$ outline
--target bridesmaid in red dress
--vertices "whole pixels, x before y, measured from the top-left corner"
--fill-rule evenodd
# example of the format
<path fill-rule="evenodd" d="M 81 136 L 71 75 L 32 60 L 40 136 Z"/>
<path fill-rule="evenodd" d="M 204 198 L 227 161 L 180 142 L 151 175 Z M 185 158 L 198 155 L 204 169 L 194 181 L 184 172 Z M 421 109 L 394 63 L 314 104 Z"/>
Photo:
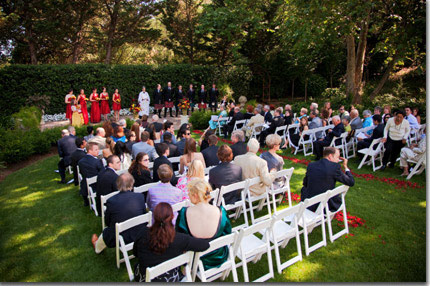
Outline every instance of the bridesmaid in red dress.
<path fill-rule="evenodd" d="M 90 118 L 92 123 L 99 123 L 101 119 L 100 112 L 99 100 L 100 100 L 99 96 L 97 93 L 97 89 L 95 88 L 94 87 L 93 92 L 90 96 L 91 105 L 91 109 L 90 113 L 91 117 Z"/>
<path fill-rule="evenodd" d="M 66 118 L 69 119 L 70 123 L 71 123 L 72 118 L 71 101 L 76 99 L 76 98 L 73 94 L 73 89 L 70 89 L 68 94 L 65 97 L 66 109 Z"/>
<path fill-rule="evenodd" d="M 81 111 L 83 116 L 84 121 L 84 125 L 87 125 L 89 121 L 88 118 L 88 114 L 86 101 L 88 100 L 85 95 L 83 89 L 81 89 L 78 97 L 78 101 L 81 107 Z"/>
<path fill-rule="evenodd" d="M 110 109 L 109 104 L 109 100 L 108 102 L 109 97 L 108 93 L 106 91 L 106 87 L 102 87 L 103 91 L 100 95 L 101 105 L 101 114 L 103 115 L 104 121 L 107 121 L 107 115 L 111 112 Z"/>
<path fill-rule="evenodd" d="M 113 105 L 112 107 L 114 111 L 115 120 L 118 122 L 119 120 L 119 112 L 121 108 L 121 103 L 120 105 L 121 99 L 118 89 L 115 89 L 115 93 L 113 95 Z"/>

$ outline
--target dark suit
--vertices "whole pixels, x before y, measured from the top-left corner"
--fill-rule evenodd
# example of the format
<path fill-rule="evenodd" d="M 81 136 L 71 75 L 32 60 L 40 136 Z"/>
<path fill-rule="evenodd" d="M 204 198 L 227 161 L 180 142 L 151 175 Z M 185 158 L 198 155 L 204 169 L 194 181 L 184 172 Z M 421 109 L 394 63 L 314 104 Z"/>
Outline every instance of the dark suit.
<path fill-rule="evenodd" d="M 174 98 L 174 91 L 172 87 L 171 86 L 169 90 L 168 86 L 163 89 L 163 93 L 164 103 L 167 105 L 172 103 Z M 164 112 L 164 117 L 166 117 L 167 111 L 168 108 L 169 110 L 170 116 L 173 117 L 172 112 L 172 108 L 170 107 L 165 107 Z"/>
<path fill-rule="evenodd" d="M 255 114 L 251 113 L 248 112 L 244 114 L 244 119 L 251 119 L 254 115 Z"/>
<path fill-rule="evenodd" d="M 179 109 L 179 107 L 178 106 L 181 101 L 185 98 L 186 98 L 186 96 L 183 90 L 179 90 L 179 88 L 175 93 L 175 105 L 176 113 L 176 117 L 178 117 Z"/>
<path fill-rule="evenodd" d="M 235 113 L 233 117 L 230 121 L 230 122 L 224 125 L 223 128 L 225 138 L 227 138 L 229 133 L 230 133 L 233 131 L 236 121 L 242 120 L 244 119 L 244 115 L 243 113 L 239 111 L 240 112 Z"/>
<path fill-rule="evenodd" d="M 180 156 L 184 154 L 184 152 L 186 140 L 187 139 L 183 138 L 180 140 L 176 142 L 178 143 L 174 144 L 178 147 L 177 151 L 178 149 L 178 153 L 179 155 L 177 156 Z"/>
<path fill-rule="evenodd" d="M 313 151 L 316 156 L 317 160 L 321 158 L 323 153 L 323 148 L 330 145 L 333 138 L 334 137 L 338 137 L 343 133 L 345 132 L 344 125 L 340 123 L 334 127 L 331 132 L 330 132 L 325 136 L 323 140 L 319 141 L 314 141 L 313 144 Z"/>
<path fill-rule="evenodd" d="M 162 90 L 155 89 L 153 93 L 153 95 L 154 107 L 155 107 L 156 103 L 158 105 L 160 105 L 164 104 L 163 99 L 163 97 Z M 160 109 L 156 109 L 154 108 L 154 115 L 155 114 L 158 112 L 159 117 L 161 117 L 161 112 L 162 108 Z"/>
<path fill-rule="evenodd" d="M 71 156 L 73 152 L 77 149 L 77 147 L 75 143 L 76 137 L 72 135 L 67 135 L 58 140 L 57 145 L 59 157 L 61 158 L 58 164 L 58 167 L 61 179 L 64 183 L 65 179 L 65 168 L 71 164 Z"/>
<path fill-rule="evenodd" d="M 157 182 L 161 180 L 160 179 L 157 172 L 159 167 L 163 164 L 167 164 L 173 169 L 172 163 L 164 156 L 161 156 L 154 160 L 153 171 L 153 182 Z M 173 174 L 172 178 L 170 181 L 173 186 L 176 186 L 177 182 L 178 179 L 176 178 L 174 174 Z"/>
<path fill-rule="evenodd" d="M 83 149 L 78 149 L 72 153 L 71 158 L 71 163 L 70 165 L 72 166 L 74 178 L 74 182 L 75 186 L 77 186 L 79 181 L 78 180 L 78 176 L 77 167 L 79 160 L 83 158 L 86 154 L 85 150 Z"/>
<path fill-rule="evenodd" d="M 259 140 L 260 140 L 260 145 L 263 146 L 265 145 L 265 141 L 266 137 L 270 134 L 274 134 L 276 130 L 276 128 L 284 125 L 284 119 L 280 116 L 275 116 L 272 120 L 271 124 L 270 124 L 269 128 L 261 132 Z"/>
<path fill-rule="evenodd" d="M 101 197 L 110 193 L 115 192 L 119 189 L 117 189 L 116 181 L 118 177 L 118 176 L 115 171 L 111 168 L 107 167 L 106 169 L 101 171 L 98 175 L 97 179 L 96 196 L 96 204 L 97 210 L 100 216 L 101 216 L 101 204 L 100 206 Z"/>
<path fill-rule="evenodd" d="M 268 113 L 263 114 L 265 122 L 271 122 L 273 118 L 273 117 L 270 111 L 266 112 Z"/>
<path fill-rule="evenodd" d="M 214 190 L 218 187 L 221 191 L 221 187 L 242 181 L 242 170 L 240 166 L 230 163 L 224 162 L 209 171 L 209 182 Z M 232 204 L 240 199 L 240 192 L 230 192 L 224 196 L 225 202 L 228 204 Z"/>
<path fill-rule="evenodd" d="M 146 213 L 146 206 L 144 196 L 140 193 L 135 193 L 128 191 L 122 192 L 108 199 L 106 205 L 105 219 L 107 227 L 103 231 L 103 239 L 106 245 L 111 248 L 115 246 L 115 223 L 119 222 L 123 222 L 129 219 Z M 120 233 L 124 239 L 125 243 L 133 242 L 143 225 L 139 225 Z"/>
<path fill-rule="evenodd" d="M 82 158 L 78 163 L 79 169 L 80 167 L 80 172 L 83 178 L 81 182 L 80 194 L 83 196 L 84 202 L 86 205 L 88 202 L 88 198 L 87 200 L 88 192 L 86 181 L 86 178 L 90 178 L 94 176 L 97 176 L 99 172 L 100 172 L 105 169 L 104 168 L 102 161 L 100 159 L 96 158 L 89 154 L 88 154 Z M 96 184 L 94 184 L 91 186 L 95 191 L 96 189 Z"/>
<path fill-rule="evenodd" d="M 363 139 L 364 140 L 358 141 L 357 146 L 357 150 L 359 150 L 370 147 L 371 144 L 374 139 L 382 138 L 384 133 L 384 127 L 385 127 L 383 123 L 380 123 L 375 129 L 374 127 L 371 137 Z M 358 153 L 359 156 L 364 156 L 360 153 Z M 375 148 L 376 150 L 376 145 Z"/>
<path fill-rule="evenodd" d="M 245 142 L 239 141 L 229 147 L 232 149 L 233 155 L 233 160 L 236 156 L 246 154 L 247 152 L 247 144 Z"/>
<path fill-rule="evenodd" d="M 193 106 L 193 104 L 196 104 L 195 91 L 194 89 L 192 90 L 189 89 L 187 92 L 187 96 L 190 101 L 190 106 Z M 194 111 L 194 107 L 191 107 L 191 111 L 193 112 Z M 188 115 L 188 112 L 187 113 Z"/>
<path fill-rule="evenodd" d="M 219 147 L 215 145 L 212 145 L 205 149 L 201 152 L 203 154 L 205 161 L 206 168 L 207 167 L 213 166 L 215 165 L 219 165 L 219 159 L 217 156 L 217 152 Z"/>
<path fill-rule="evenodd" d="M 206 90 L 200 90 L 198 93 L 198 104 L 202 104 L 200 103 L 206 104 L 206 98 L 207 94 Z"/>
<path fill-rule="evenodd" d="M 210 110 L 215 112 L 217 108 L 217 103 L 219 95 L 219 93 L 218 89 L 214 88 L 216 89 L 211 88 L 208 93 L 209 93 L 209 107 L 212 109 Z"/>
<path fill-rule="evenodd" d="M 343 173 L 340 165 L 324 158 L 316 162 L 313 162 L 308 165 L 301 192 L 301 201 L 303 201 L 307 198 L 311 198 L 327 191 L 335 188 L 336 182 L 340 182 L 348 186 L 353 186 L 355 182 L 351 172 Z M 341 196 L 337 196 L 329 200 L 329 207 L 331 211 L 337 210 L 341 204 Z M 318 205 L 314 205 L 307 208 L 313 211 L 317 209 Z"/>

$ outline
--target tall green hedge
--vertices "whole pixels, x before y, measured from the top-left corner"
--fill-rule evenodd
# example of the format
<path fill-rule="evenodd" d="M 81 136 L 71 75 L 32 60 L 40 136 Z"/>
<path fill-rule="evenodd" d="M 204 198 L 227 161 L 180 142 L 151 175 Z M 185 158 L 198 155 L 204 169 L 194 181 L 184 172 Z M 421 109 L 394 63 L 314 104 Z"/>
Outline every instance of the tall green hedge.
<path fill-rule="evenodd" d="M 0 69 L 0 89 L 3 93 L 0 97 L 0 125 L 12 114 L 16 112 L 24 105 L 35 105 L 29 98 L 46 96 L 49 100 L 44 113 L 51 114 L 65 112 L 64 98 L 71 87 L 77 95 L 82 87 L 88 97 L 93 87 L 100 89 L 105 85 L 109 94 L 113 93 L 115 88 L 118 88 L 122 97 L 122 107 L 130 107 L 132 99 L 136 99 L 143 85 L 145 85 L 151 97 L 157 83 L 165 87 L 170 80 L 175 87 L 181 83 L 186 90 L 191 82 L 197 87 L 204 83 L 208 89 L 212 82 L 219 84 L 229 84 L 235 93 L 233 97 L 249 94 L 249 84 L 251 80 L 251 72 L 245 67 L 222 67 L 200 66 L 181 64 L 176 64 L 161 66 L 139 65 L 119 65 L 85 64 L 81 65 L 9 65 Z"/>

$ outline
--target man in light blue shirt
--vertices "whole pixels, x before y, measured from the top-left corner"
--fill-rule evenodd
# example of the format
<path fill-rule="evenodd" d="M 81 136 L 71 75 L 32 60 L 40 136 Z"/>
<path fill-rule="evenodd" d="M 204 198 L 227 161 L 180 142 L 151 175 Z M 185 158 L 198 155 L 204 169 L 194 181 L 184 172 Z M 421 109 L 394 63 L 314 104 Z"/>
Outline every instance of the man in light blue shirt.
<path fill-rule="evenodd" d="M 406 117 L 405 119 L 407 119 L 409 123 L 411 128 L 416 129 L 418 129 L 420 126 L 416 118 L 412 113 L 412 111 L 410 107 L 406 107 L 405 109 Z"/>
<path fill-rule="evenodd" d="M 147 143 L 148 140 L 150 136 L 148 131 L 144 131 L 141 135 L 141 142 L 135 143 L 132 147 L 132 151 L 133 159 L 135 159 L 138 153 L 143 152 L 147 154 L 148 154 L 150 161 L 154 161 L 157 157 L 158 159 L 158 154 L 156 153 L 155 148 Z"/>
<path fill-rule="evenodd" d="M 175 135 L 173 122 L 169 121 L 166 121 L 164 124 L 164 133 L 168 133 L 172 134 L 172 144 L 176 144 L 177 142 Z M 161 136 L 160 141 L 160 143 L 164 142 L 164 140 L 163 136 Z"/>

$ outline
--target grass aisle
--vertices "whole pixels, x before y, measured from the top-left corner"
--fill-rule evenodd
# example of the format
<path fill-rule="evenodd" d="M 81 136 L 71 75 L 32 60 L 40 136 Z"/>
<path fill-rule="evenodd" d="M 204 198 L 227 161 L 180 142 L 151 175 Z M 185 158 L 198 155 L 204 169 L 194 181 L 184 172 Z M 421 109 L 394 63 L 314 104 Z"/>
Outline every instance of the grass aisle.
<path fill-rule="evenodd" d="M 115 249 L 108 249 L 98 256 L 94 253 L 90 240 L 92 233 L 101 233 L 101 219 L 84 207 L 75 185 L 58 185 L 59 175 L 52 170 L 57 169 L 58 157 L 53 156 L 23 169 L 7 177 L 0 185 L 0 230 L 1 234 L 0 251 L 0 269 L 1 281 L 16 281 L 49 282 L 55 281 L 80 282 L 94 281 L 107 282 L 126 282 L 128 278 L 124 264 L 117 270 L 115 263 Z M 347 210 L 352 215 L 366 220 L 366 225 L 349 229 L 353 236 L 339 238 L 333 243 L 327 241 L 327 247 L 318 249 L 306 257 L 302 246 L 304 259 L 278 274 L 275 266 L 275 278 L 271 281 L 288 282 L 335 282 L 354 281 L 358 282 L 375 281 L 393 282 L 410 281 L 426 281 L 426 202 L 425 175 L 422 174 L 411 179 L 424 188 L 410 188 L 396 189 L 396 185 L 381 181 L 356 178 L 356 185 L 350 189 L 346 197 Z M 295 167 L 290 187 L 294 193 L 299 194 L 306 168 L 304 164 L 285 160 L 285 167 Z M 249 264 L 250 280 L 265 273 L 267 266 L 265 255 L 262 261 L 255 264 Z M 398 169 L 390 169 L 375 174 L 379 177 L 390 177 L 403 180 Z M 283 259 L 295 252 L 295 244 L 292 240 L 289 245 L 281 253 Z M 373 172 L 367 167 L 357 171 L 357 161 L 351 159 L 350 168 L 360 174 Z M 310 235 L 311 243 L 321 238 L 321 230 L 315 229 Z M 239 280 L 243 281 L 242 273 L 239 268 Z M 291 157 L 285 150 L 284 155 Z M 300 159 L 306 159 L 302 156 L 296 157 Z"/>

